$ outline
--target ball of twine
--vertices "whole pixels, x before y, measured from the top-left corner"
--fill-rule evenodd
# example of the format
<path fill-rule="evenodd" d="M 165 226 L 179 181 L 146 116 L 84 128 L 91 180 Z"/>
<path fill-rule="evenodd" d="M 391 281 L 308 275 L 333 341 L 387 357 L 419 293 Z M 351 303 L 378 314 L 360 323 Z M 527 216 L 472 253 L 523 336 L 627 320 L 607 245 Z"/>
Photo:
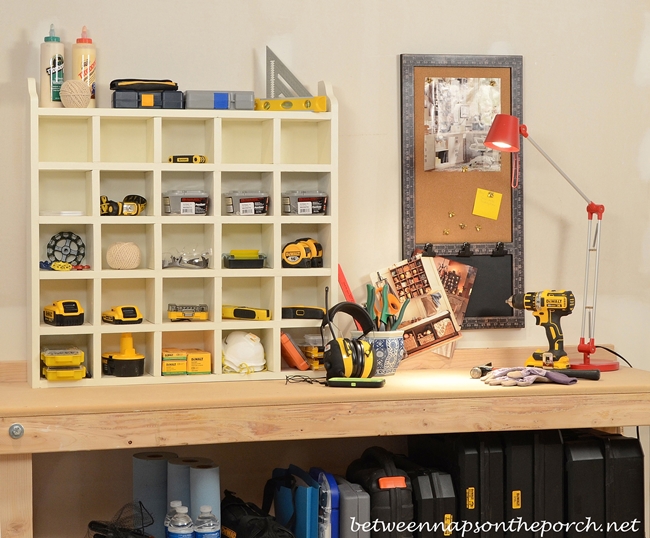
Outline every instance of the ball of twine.
<path fill-rule="evenodd" d="M 141 255 L 139 247 L 134 242 L 118 242 L 109 247 L 106 256 L 108 265 L 113 269 L 134 269 L 139 266 L 141 259 Z"/>
<path fill-rule="evenodd" d="M 67 108 L 86 108 L 90 102 L 91 96 L 91 91 L 89 86 L 84 82 L 80 80 L 70 80 L 63 83 L 60 89 L 60 96 L 63 106 Z"/>

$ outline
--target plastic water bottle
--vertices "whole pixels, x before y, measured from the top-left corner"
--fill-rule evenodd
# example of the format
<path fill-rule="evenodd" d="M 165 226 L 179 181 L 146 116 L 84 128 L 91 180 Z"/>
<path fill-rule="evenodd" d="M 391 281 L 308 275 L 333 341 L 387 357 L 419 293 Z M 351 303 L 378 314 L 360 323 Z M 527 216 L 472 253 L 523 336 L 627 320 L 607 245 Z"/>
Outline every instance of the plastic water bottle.
<path fill-rule="evenodd" d="M 220 523 L 216 516 L 212 512 L 212 507 L 208 505 L 204 505 L 200 507 L 200 514 L 196 519 L 194 529 L 195 527 L 195 534 L 196 538 L 220 538 L 221 534 Z"/>
<path fill-rule="evenodd" d="M 170 501 L 170 509 L 167 513 L 164 520 L 165 534 L 166 538 L 168 538 L 169 534 L 168 528 L 171 520 L 173 516 L 177 513 L 176 509 L 182 505 L 182 501 L 178 500 Z"/>
<path fill-rule="evenodd" d="M 194 526 L 191 518 L 188 514 L 188 507 L 184 506 L 180 506 L 176 508 L 176 514 L 171 518 L 168 529 L 168 534 L 169 538 L 194 538 Z"/>

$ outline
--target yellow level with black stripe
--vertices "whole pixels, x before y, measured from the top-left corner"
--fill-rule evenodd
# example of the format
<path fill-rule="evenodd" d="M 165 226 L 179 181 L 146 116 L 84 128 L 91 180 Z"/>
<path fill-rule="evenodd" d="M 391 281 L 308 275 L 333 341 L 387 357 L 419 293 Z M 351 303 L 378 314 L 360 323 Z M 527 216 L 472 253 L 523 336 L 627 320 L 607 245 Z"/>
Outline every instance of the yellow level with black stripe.
<path fill-rule="evenodd" d="M 327 96 L 315 96 L 313 97 L 283 98 L 271 99 L 255 99 L 255 110 L 270 111 L 302 111 L 323 112 L 327 111 Z"/>

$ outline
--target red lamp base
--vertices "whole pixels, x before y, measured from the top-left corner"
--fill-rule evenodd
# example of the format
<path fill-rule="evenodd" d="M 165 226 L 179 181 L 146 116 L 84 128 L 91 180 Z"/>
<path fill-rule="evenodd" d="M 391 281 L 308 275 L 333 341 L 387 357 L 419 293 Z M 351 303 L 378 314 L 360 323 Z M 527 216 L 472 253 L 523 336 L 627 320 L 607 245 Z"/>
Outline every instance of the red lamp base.
<path fill-rule="evenodd" d="M 606 372 L 619 370 L 619 366 L 620 366 L 618 361 L 610 361 L 602 359 L 587 359 L 589 362 L 573 363 L 570 364 L 570 368 L 576 370 L 599 370 L 602 372 Z"/>

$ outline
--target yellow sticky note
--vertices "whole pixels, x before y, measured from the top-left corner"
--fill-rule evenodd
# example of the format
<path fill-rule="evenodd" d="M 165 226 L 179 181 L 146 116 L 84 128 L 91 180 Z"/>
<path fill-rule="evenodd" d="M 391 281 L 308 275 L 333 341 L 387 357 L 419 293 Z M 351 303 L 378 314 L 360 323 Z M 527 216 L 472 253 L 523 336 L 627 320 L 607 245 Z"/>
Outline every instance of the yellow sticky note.
<path fill-rule="evenodd" d="M 496 220 L 498 219 L 499 212 L 502 199 L 502 194 L 500 193 L 483 189 L 477 189 L 474 205 L 473 212 L 474 215 Z"/>

